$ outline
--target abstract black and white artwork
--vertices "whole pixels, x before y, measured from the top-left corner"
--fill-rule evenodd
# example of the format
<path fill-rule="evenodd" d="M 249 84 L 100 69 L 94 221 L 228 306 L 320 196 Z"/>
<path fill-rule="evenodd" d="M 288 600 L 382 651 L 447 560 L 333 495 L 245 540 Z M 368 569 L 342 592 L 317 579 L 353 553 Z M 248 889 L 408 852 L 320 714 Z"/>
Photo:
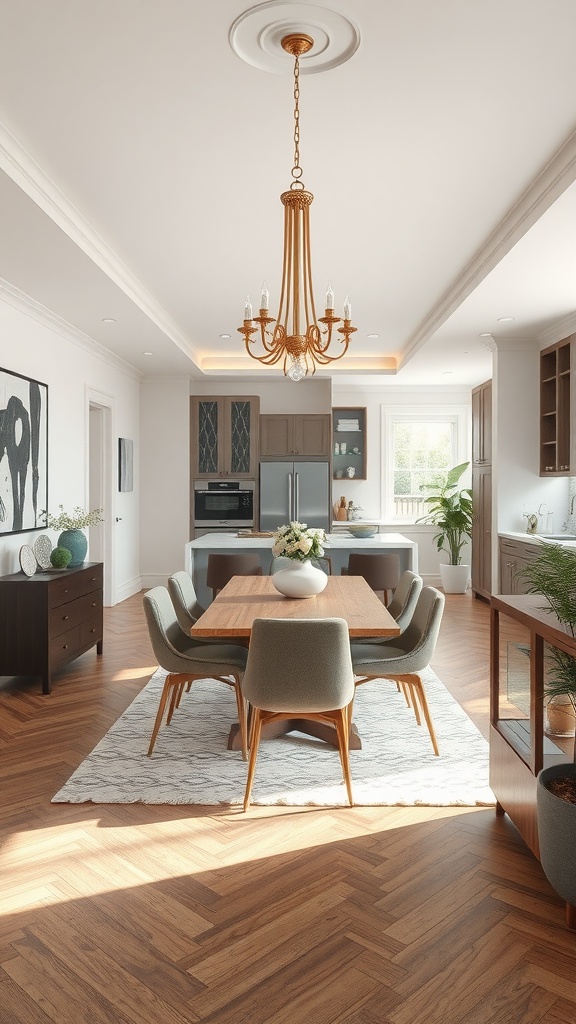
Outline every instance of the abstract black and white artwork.
<path fill-rule="evenodd" d="M 0 367 L 0 534 L 9 534 L 44 528 L 46 524 L 48 469 L 48 385 Z"/>
<path fill-rule="evenodd" d="M 133 490 L 133 441 L 125 438 L 119 438 L 118 462 L 119 476 L 119 491 L 124 492 L 129 492 Z"/>

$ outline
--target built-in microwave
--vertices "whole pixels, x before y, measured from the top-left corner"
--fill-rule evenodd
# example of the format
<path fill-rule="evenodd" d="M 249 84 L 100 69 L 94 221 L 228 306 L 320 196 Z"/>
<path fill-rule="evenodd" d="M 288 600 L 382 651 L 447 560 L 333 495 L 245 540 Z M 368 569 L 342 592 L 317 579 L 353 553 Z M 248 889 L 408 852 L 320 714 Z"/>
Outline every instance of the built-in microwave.
<path fill-rule="evenodd" d="M 194 482 L 194 526 L 198 528 L 213 527 L 218 528 L 235 527 L 246 528 L 254 526 L 254 503 L 255 481 L 235 481 L 219 479 L 211 481 L 202 480 Z"/>

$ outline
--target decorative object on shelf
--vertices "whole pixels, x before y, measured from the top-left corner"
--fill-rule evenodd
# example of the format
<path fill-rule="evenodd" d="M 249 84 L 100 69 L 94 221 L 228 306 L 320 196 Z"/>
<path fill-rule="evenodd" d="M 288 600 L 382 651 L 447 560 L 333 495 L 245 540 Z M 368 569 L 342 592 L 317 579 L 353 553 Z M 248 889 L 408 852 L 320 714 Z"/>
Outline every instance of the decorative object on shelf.
<path fill-rule="evenodd" d="M 446 593 L 465 593 L 470 579 L 470 566 L 461 564 L 461 549 L 471 536 L 473 519 L 472 493 L 469 488 L 458 489 L 456 485 L 471 463 L 467 462 L 449 469 L 442 484 L 422 485 L 421 490 L 429 491 L 432 487 L 436 492 L 424 498 L 424 503 L 430 506 L 428 513 L 415 521 L 419 523 L 431 523 L 439 529 L 434 538 L 438 551 L 445 551 L 449 557 L 449 564 L 440 563 L 440 574 L 443 588 Z"/>
<path fill-rule="evenodd" d="M 351 336 L 357 329 L 352 326 L 350 301 L 346 295 L 343 308 L 343 325 L 337 328 L 341 338 L 342 351 L 328 355 L 334 325 L 340 323 L 341 318 L 334 315 L 334 294 L 330 282 L 327 289 L 324 316 L 317 318 L 312 288 L 311 254 L 309 212 L 314 197 L 304 186 L 300 161 L 300 122 L 299 101 L 300 57 L 310 51 L 314 45 L 313 37 L 300 32 L 294 32 L 281 39 L 281 47 L 294 58 L 294 161 L 290 189 L 281 195 L 284 211 L 284 252 L 280 303 L 273 332 L 267 328 L 275 319 L 269 316 L 269 295 L 265 281 L 262 287 L 258 317 L 252 316 L 252 306 L 248 297 L 245 304 L 243 326 L 237 330 L 244 335 L 246 350 L 251 357 L 270 366 L 282 361 L 284 374 L 294 381 L 300 380 L 310 373 L 315 373 L 317 365 L 324 366 L 342 358 L 346 354 Z M 253 340 L 251 336 L 257 332 L 259 326 L 263 354 L 259 355 L 252 351 Z"/>
<path fill-rule="evenodd" d="M 71 563 L 72 555 L 71 551 L 67 547 L 57 546 L 51 551 L 50 560 L 51 565 L 54 571 L 62 571 L 68 568 Z"/>
<path fill-rule="evenodd" d="M 52 543 L 50 539 L 46 534 L 41 534 L 36 540 L 34 544 L 34 552 L 38 566 L 42 569 L 46 569 L 50 567 L 50 556 L 52 549 Z"/>
<path fill-rule="evenodd" d="M 47 526 L 52 529 L 63 531 L 58 538 L 58 546 L 67 548 L 71 553 L 72 557 L 69 566 L 74 567 L 80 565 L 85 560 L 88 544 L 84 529 L 103 521 L 102 513 L 104 509 L 98 509 L 88 512 L 79 507 L 75 507 L 72 514 L 65 513 L 63 505 L 59 505 L 60 512 L 56 517 L 45 511 Z"/>
<path fill-rule="evenodd" d="M 279 528 L 273 535 L 272 556 L 289 558 L 292 564 L 273 574 L 272 579 L 275 588 L 285 596 L 296 598 L 307 598 L 315 596 L 323 591 L 327 584 L 328 577 L 322 570 L 313 565 L 312 560 L 323 556 L 326 543 L 326 535 L 323 529 L 309 528 L 304 523 L 292 522 Z"/>
<path fill-rule="evenodd" d="M 47 457 L 48 385 L 7 370 L 0 368 L 0 452 L 5 469 L 0 478 L 0 535 L 15 533 L 43 528 L 42 513 L 37 510 L 39 505 L 47 502 Z"/>
<path fill-rule="evenodd" d="M 346 498 L 342 496 L 337 507 L 336 514 L 336 519 L 339 521 L 347 521 L 348 515 Z"/>
<path fill-rule="evenodd" d="M 36 572 L 37 566 L 36 558 L 32 547 L 28 545 L 24 545 L 20 548 L 19 557 L 20 565 L 23 572 L 28 576 L 32 576 Z"/>
<path fill-rule="evenodd" d="M 354 478 L 356 472 L 355 467 L 349 465 L 346 469 L 346 473 L 347 477 L 351 479 Z"/>

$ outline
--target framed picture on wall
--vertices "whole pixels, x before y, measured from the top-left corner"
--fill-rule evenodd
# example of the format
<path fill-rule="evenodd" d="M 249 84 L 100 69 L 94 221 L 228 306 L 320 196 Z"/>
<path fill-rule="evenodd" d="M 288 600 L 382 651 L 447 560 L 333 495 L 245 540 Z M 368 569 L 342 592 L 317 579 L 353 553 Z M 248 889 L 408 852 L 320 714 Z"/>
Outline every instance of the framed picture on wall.
<path fill-rule="evenodd" d="M 119 438 L 118 464 L 119 474 L 119 482 L 118 487 L 120 492 L 131 492 L 133 489 L 133 441 L 125 438 Z"/>
<path fill-rule="evenodd" d="M 48 506 L 48 386 L 36 380 L 0 367 L 0 536 L 46 528 L 46 510 Z"/>

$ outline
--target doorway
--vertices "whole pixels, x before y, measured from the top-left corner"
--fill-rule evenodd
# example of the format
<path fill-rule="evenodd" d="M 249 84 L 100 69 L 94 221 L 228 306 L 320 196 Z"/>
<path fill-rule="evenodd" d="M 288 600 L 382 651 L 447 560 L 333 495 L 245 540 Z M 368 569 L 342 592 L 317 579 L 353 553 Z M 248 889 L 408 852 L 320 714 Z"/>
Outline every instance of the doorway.
<path fill-rule="evenodd" d="M 112 485 L 113 462 L 112 455 L 112 423 L 113 401 L 111 397 L 101 394 L 89 393 L 88 414 L 88 505 L 89 509 L 103 508 L 103 522 L 90 527 L 89 544 L 89 561 L 102 562 L 104 566 L 104 606 L 111 606 L 115 604 L 115 599 L 113 583 L 114 579 L 113 522 L 114 511 L 112 503 L 113 490 Z"/>

